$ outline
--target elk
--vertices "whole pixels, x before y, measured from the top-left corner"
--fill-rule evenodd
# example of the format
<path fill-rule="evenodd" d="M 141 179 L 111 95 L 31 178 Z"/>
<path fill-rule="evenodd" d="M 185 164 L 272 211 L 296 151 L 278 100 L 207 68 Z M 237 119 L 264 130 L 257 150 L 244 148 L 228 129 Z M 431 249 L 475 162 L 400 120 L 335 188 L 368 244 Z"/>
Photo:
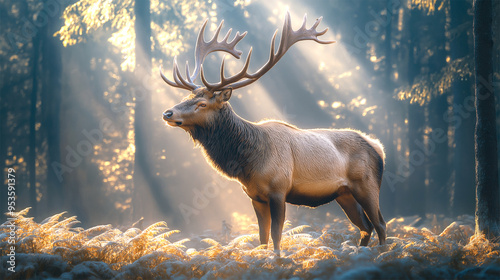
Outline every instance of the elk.
<path fill-rule="evenodd" d="M 163 118 L 169 126 L 183 128 L 202 149 L 209 164 L 219 172 L 229 178 L 240 182 L 244 191 L 250 198 L 258 220 L 260 242 L 267 245 L 270 231 L 276 255 L 280 256 L 280 243 L 285 216 L 285 203 L 315 207 L 336 200 L 352 223 L 358 227 L 361 233 L 360 246 L 367 246 L 373 229 L 377 232 L 380 246 L 386 242 L 385 223 L 379 208 L 379 196 L 385 157 L 383 147 L 380 142 L 358 131 L 347 129 L 300 129 L 283 121 L 263 121 L 256 123 L 245 120 L 237 115 L 228 102 L 234 90 L 255 82 L 274 66 L 294 43 L 304 40 L 310 40 L 323 44 L 330 44 L 336 41 L 323 41 L 318 38 L 329 30 L 316 31 L 322 18 L 317 19 L 310 29 L 306 28 L 307 16 L 298 30 L 292 30 L 290 15 L 287 11 L 278 49 L 275 53 L 277 29 L 272 38 L 269 60 L 255 73 L 248 72 L 252 51 L 251 47 L 242 70 L 228 78 L 224 73 L 224 58 L 220 70 L 220 81 L 212 84 L 206 80 L 203 69 L 203 61 L 209 53 L 217 51 L 227 52 L 239 60 L 242 52 L 235 49 L 236 45 L 246 34 L 237 32 L 233 40 L 228 41 L 231 28 L 222 40 L 218 41 L 223 21 L 219 25 L 212 39 L 207 42 L 203 38 L 207 20 L 200 29 L 195 50 L 195 67 L 192 75 L 187 62 L 185 78 L 180 72 L 175 57 L 173 65 L 173 81 L 169 80 L 160 69 L 160 75 L 168 85 L 192 91 L 182 102 L 163 112 Z M 194 84 L 199 74 L 203 85 Z"/>

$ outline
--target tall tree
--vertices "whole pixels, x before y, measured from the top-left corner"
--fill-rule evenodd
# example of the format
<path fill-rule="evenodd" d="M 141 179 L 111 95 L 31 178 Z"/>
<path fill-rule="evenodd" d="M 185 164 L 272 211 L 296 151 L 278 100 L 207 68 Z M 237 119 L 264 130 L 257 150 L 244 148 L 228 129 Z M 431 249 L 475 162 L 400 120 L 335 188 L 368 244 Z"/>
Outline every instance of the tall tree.
<path fill-rule="evenodd" d="M 52 35 L 59 29 L 61 24 L 60 15 L 62 11 L 62 7 L 53 11 L 57 14 L 49 18 L 48 22 L 40 31 L 41 38 L 42 70 L 42 87 L 41 92 L 42 114 L 42 121 L 46 127 L 47 150 L 47 162 L 50 167 L 53 162 L 61 162 L 60 153 L 60 119 L 61 97 L 61 79 L 62 69 L 61 46 L 58 39 Z M 50 213 L 60 209 L 60 206 L 64 200 L 64 190 L 57 176 L 52 168 L 49 168 L 47 175 L 47 209 Z M 44 7 L 48 10 L 53 10 L 50 2 L 44 2 Z"/>
<path fill-rule="evenodd" d="M 452 206 L 450 210 L 452 215 L 473 214 L 475 205 L 474 196 L 474 170 L 473 166 L 474 156 L 474 127 L 475 115 L 471 112 L 467 112 L 463 115 L 464 106 L 468 100 L 473 100 L 472 80 L 466 77 L 462 79 L 454 79 L 451 90 L 453 97 L 453 115 L 461 117 L 459 122 L 455 122 L 454 133 L 454 138 L 453 159 L 452 167 L 454 172 L 454 185 L 451 200 Z M 450 44 L 451 50 L 450 57 L 452 62 L 458 59 L 464 59 L 469 55 L 468 28 L 471 27 L 471 19 L 467 12 L 471 6 L 467 0 L 455 0 L 450 2 L 450 13 L 451 19 L 450 26 L 451 40 Z"/>
<path fill-rule="evenodd" d="M 444 92 L 432 98 L 428 105 L 428 125 L 432 130 L 428 138 L 427 145 L 427 154 L 428 182 L 426 195 L 427 199 L 427 206 L 433 213 L 440 214 L 445 214 L 448 209 L 449 196 L 447 187 L 450 175 L 449 169 L 448 152 L 449 148 L 448 141 L 437 141 L 436 137 L 431 137 L 438 131 L 443 131 L 443 135 L 448 133 L 448 123 L 443 117 L 448 111 L 448 101 L 449 91 Z M 446 14 L 444 9 L 440 9 L 434 11 L 426 16 L 426 25 L 429 30 L 428 37 L 421 38 L 427 41 L 429 53 L 426 57 L 429 74 L 429 76 L 438 74 L 446 64 L 446 38 L 445 34 Z"/>
<path fill-rule="evenodd" d="M 425 110 L 423 106 L 417 102 L 412 102 L 408 107 L 408 129 L 409 151 L 409 159 L 410 175 L 408 179 L 408 186 L 406 211 L 402 214 L 416 214 L 425 219 L 425 155 L 422 150 L 421 144 L 424 143 L 423 137 L 425 122 Z M 409 46 L 408 81 L 411 86 L 414 82 L 416 77 L 421 71 L 420 47 L 418 41 L 421 34 L 421 28 L 420 21 L 422 20 L 421 11 L 411 6 L 409 13 L 410 13 L 408 22 L 410 35 L 409 42 Z"/>
<path fill-rule="evenodd" d="M 391 93 L 387 96 L 387 100 L 386 102 L 390 108 L 397 108 L 396 101 L 392 95 L 392 91 L 394 87 L 392 76 L 393 76 L 392 61 L 393 56 L 392 43 L 392 28 L 398 24 L 393 24 L 393 20 L 397 19 L 397 10 L 392 7 L 392 0 L 388 0 L 386 4 L 387 12 L 387 23 L 385 27 L 384 52 L 385 50 L 385 73 L 384 75 L 387 92 Z M 385 114 L 388 121 L 388 126 L 385 134 L 387 139 L 385 139 L 386 165 L 385 170 L 391 172 L 395 172 L 396 168 L 396 142 L 394 130 L 396 126 L 394 122 L 396 118 L 400 117 L 395 110 L 386 110 Z M 387 191 L 385 196 L 380 198 L 383 200 L 385 199 L 388 203 L 380 203 L 390 207 L 384 207 L 384 209 L 389 216 L 395 216 L 397 210 L 395 206 L 396 194 L 394 185 L 390 185 L 389 191 Z"/>
<path fill-rule="evenodd" d="M 134 218 L 140 218 L 144 213 L 146 200 L 142 199 L 146 193 L 144 187 L 148 186 L 153 199 L 157 202 L 157 206 L 163 214 L 167 214 L 171 210 L 168 204 L 168 200 L 161 191 L 162 184 L 154 171 L 154 166 L 151 162 L 151 154 L 148 148 L 148 140 L 152 130 L 149 128 L 151 124 L 150 110 L 151 106 L 151 93 L 142 81 L 145 79 L 149 79 L 151 76 L 152 55 L 151 50 L 151 23 L 150 0 L 136 0 L 134 8 L 136 18 L 135 25 L 135 35 L 136 33 L 135 45 L 136 65 L 135 78 L 138 79 L 137 85 L 142 88 L 138 91 L 143 91 L 140 97 L 136 95 L 135 116 L 134 130 L 135 132 L 135 151 L 134 174 Z"/>
<path fill-rule="evenodd" d="M 29 140 L 29 145 L 28 168 L 29 176 L 30 198 L 30 206 L 32 207 L 31 214 L 36 216 L 37 212 L 37 200 L 36 183 L 37 179 L 36 172 L 36 146 L 37 140 L 36 126 L 38 86 L 38 71 L 39 49 L 40 37 L 38 34 L 32 38 L 33 52 L 33 56 L 31 60 L 32 65 L 32 69 L 31 73 L 32 77 L 32 85 L 30 103 Z"/>
<path fill-rule="evenodd" d="M 493 73 L 493 60 L 492 51 L 493 47 L 492 32 L 492 0 L 474 0 L 474 46 L 475 68 L 475 89 L 476 111 L 475 146 L 476 172 L 476 234 L 484 234 L 489 238 L 495 238 L 500 237 L 500 196 L 498 180 L 498 169 L 496 125 L 495 97 L 492 85 Z"/>

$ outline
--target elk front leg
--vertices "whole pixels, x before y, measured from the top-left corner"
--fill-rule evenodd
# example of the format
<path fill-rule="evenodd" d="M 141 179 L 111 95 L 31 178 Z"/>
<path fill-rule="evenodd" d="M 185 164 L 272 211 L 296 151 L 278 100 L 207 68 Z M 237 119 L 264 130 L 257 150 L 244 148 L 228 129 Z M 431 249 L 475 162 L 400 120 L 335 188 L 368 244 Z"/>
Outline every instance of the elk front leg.
<path fill-rule="evenodd" d="M 260 243 L 263 244 L 268 244 L 270 230 L 271 224 L 271 213 L 269 205 L 269 203 L 252 200 L 252 204 L 253 206 L 258 220 L 259 232 Z"/>
<path fill-rule="evenodd" d="M 269 205 L 270 203 L 271 223 L 271 235 L 274 245 L 274 252 L 280 257 L 280 245 L 282 233 L 285 217 L 285 197 L 282 195 L 271 195 Z"/>

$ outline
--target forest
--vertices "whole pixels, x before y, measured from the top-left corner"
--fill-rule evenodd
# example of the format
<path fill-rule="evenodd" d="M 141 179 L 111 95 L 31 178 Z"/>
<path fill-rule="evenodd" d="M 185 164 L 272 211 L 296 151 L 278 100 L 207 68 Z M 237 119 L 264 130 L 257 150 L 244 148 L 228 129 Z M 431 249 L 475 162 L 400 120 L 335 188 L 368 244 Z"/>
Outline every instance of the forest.
<path fill-rule="evenodd" d="M 220 279 L 498 279 L 500 275 L 500 193 L 498 168 L 500 59 L 500 0 L 331 0 L 305 1 L 221 0 L 60 0 L 26 1 L 0 0 L 0 166 L 2 186 L 0 193 L 1 279 Z M 211 38 L 224 19 L 220 38 L 230 30 L 249 33 L 237 44 L 242 58 L 225 57 L 225 75 L 235 75 L 244 65 L 248 52 L 253 53 L 248 72 L 255 72 L 267 61 L 273 33 L 278 30 L 276 47 L 282 35 L 281 27 L 288 11 L 295 31 L 306 13 L 308 29 L 318 17 L 323 17 L 318 30 L 329 29 L 320 40 L 335 40 L 331 45 L 307 41 L 296 43 L 268 73 L 252 84 L 232 92 L 230 103 L 236 114 L 249 121 L 281 120 L 303 129 L 321 128 L 358 130 L 380 140 L 385 149 L 385 163 L 380 192 L 380 210 L 387 223 L 387 244 L 379 245 L 375 231 L 367 247 L 357 245 L 361 235 L 335 201 L 313 209 L 287 204 L 280 258 L 268 247 L 259 243 L 259 226 L 251 201 L 238 182 L 229 180 L 210 167 L 200 147 L 181 129 L 167 125 L 162 114 L 186 98 L 191 92 L 167 85 L 160 75 L 160 67 L 168 78 L 175 76 L 174 60 L 178 62 L 183 76 L 185 60 L 192 68 L 198 33 L 206 19 L 205 40 Z M 206 57 L 202 70 L 208 81 L 217 82 L 224 53 L 214 52 Z"/>

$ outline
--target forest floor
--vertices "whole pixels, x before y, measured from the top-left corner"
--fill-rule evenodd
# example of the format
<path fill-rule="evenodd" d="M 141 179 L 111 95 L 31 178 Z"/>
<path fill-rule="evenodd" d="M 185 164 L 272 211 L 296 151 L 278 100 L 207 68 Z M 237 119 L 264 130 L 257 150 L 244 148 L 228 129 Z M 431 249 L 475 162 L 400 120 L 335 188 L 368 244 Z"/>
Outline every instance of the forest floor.
<path fill-rule="evenodd" d="M 164 222 L 156 223 L 142 230 L 137 228 L 119 229 L 106 224 L 86 229 L 74 227 L 78 222 L 75 217 L 64 218 L 65 213 L 52 216 L 39 223 L 27 216 L 28 208 L 15 215 L 13 222 L 17 227 L 15 249 L 15 272 L 9 271 L 10 246 L 9 237 L 11 229 L 9 220 L 0 227 L 0 248 L 2 252 L 0 278 L 5 279 L 160 279 L 189 279 L 193 278 L 214 279 L 224 278 L 231 279 L 500 279 L 500 244 L 490 242 L 479 236 L 474 236 L 474 219 L 470 216 L 461 216 L 454 220 L 429 216 L 422 225 L 415 227 L 417 217 L 395 218 L 387 223 L 388 235 L 387 245 L 378 246 L 376 234 L 368 247 L 360 247 L 356 245 L 359 239 L 359 233 L 348 220 L 337 218 L 330 224 L 312 222 L 308 225 L 291 226 L 290 222 L 286 222 L 282 243 L 282 258 L 278 257 L 270 250 L 258 245 L 257 225 L 252 225 L 225 238 L 218 232 L 184 238 L 178 230 L 169 230 Z"/>

